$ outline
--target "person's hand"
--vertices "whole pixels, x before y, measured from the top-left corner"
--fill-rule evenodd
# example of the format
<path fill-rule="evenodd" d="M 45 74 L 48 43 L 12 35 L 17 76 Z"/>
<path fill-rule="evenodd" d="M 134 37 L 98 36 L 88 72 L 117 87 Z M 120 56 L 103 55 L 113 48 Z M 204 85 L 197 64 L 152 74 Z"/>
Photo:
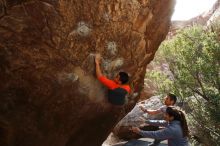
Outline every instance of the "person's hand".
<path fill-rule="evenodd" d="M 139 133 L 141 130 L 137 127 L 133 127 L 129 129 L 131 130 L 131 131 L 135 133 Z"/>
<path fill-rule="evenodd" d="M 147 112 L 147 111 L 143 106 L 139 106 L 139 107 L 143 112 Z"/>
<path fill-rule="evenodd" d="M 95 63 L 98 64 L 100 63 L 101 59 L 101 55 L 100 54 L 96 54 L 95 57 Z"/>
<path fill-rule="evenodd" d="M 142 128 L 146 126 L 145 122 L 144 124 L 140 124 L 139 128 Z"/>

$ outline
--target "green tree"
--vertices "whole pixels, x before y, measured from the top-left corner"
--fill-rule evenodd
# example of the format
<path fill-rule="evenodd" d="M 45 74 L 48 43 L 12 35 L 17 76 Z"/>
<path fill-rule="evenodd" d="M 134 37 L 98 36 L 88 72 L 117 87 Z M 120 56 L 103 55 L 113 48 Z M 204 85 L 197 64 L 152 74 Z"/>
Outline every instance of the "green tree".
<path fill-rule="evenodd" d="M 167 63 L 169 72 L 162 70 L 153 70 L 146 73 L 146 78 L 156 83 L 157 91 L 160 95 L 161 92 L 172 91 L 179 96 L 183 100 L 189 102 L 190 106 L 193 111 L 188 116 L 191 125 L 193 130 L 192 131 L 201 141 L 204 145 L 211 146 L 220 145 L 220 44 L 218 36 L 220 29 L 217 27 L 208 28 L 204 29 L 203 27 L 199 26 L 195 26 L 179 31 L 176 36 L 169 40 L 164 41 L 161 46 L 157 55 L 154 62 L 157 65 L 161 65 L 163 61 L 163 63 Z"/>

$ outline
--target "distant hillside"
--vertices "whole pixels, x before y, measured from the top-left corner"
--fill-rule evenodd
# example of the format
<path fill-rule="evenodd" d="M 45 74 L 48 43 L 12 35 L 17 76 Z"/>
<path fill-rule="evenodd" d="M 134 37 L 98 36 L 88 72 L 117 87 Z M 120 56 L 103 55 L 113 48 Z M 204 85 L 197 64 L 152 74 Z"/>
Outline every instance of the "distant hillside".
<path fill-rule="evenodd" d="M 220 15 L 220 0 L 217 0 L 215 4 L 213 5 L 212 9 L 197 16 L 186 21 L 172 21 L 172 24 L 170 28 L 170 31 L 167 37 L 171 37 L 176 34 L 177 30 L 194 25 L 196 24 L 197 25 L 201 25 L 206 26 L 210 24 L 212 22 L 218 19 Z"/>

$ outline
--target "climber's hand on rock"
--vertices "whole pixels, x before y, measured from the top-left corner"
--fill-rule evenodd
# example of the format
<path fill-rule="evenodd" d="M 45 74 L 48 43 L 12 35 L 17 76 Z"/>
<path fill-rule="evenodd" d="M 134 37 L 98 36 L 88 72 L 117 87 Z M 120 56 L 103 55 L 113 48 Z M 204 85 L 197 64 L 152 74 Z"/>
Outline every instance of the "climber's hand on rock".
<path fill-rule="evenodd" d="M 100 63 L 101 59 L 101 55 L 100 54 L 96 54 L 95 57 L 95 63 L 98 64 Z"/>

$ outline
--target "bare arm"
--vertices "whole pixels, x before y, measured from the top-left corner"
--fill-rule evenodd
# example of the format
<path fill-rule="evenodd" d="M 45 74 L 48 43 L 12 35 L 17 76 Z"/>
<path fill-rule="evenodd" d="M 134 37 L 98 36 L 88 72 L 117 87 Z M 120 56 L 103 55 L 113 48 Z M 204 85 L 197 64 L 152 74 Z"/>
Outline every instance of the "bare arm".
<path fill-rule="evenodd" d="M 96 54 L 95 58 L 96 70 L 96 75 L 98 79 L 100 77 L 103 76 L 100 66 L 101 57 L 100 54 Z"/>
<path fill-rule="evenodd" d="M 161 113 L 161 110 L 157 109 L 159 110 L 148 110 L 146 109 L 142 106 L 140 106 L 140 108 L 142 111 L 151 115 L 155 115 Z"/>

